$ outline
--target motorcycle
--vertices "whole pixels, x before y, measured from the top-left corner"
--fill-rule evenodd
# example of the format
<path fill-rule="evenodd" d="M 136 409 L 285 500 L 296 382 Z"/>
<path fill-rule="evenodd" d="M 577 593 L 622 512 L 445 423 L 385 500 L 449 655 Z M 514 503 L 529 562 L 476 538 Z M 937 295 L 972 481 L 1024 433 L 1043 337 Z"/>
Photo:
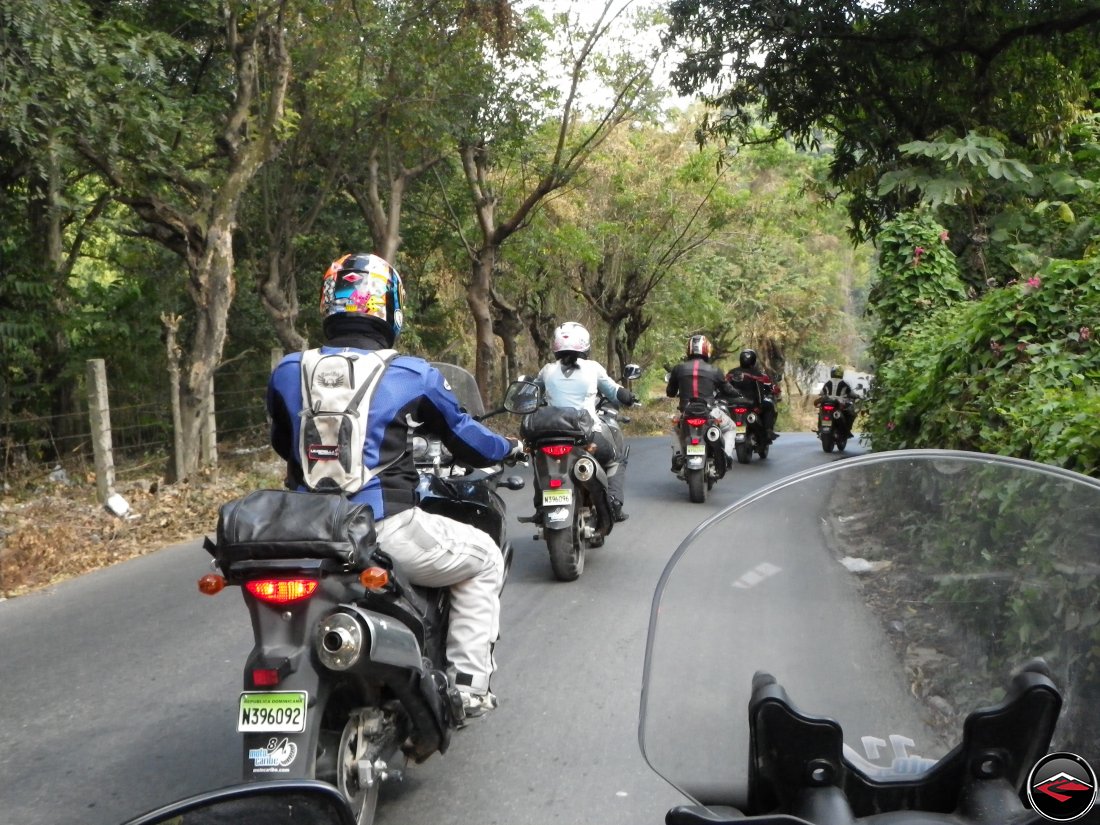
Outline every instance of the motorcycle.
<path fill-rule="evenodd" d="M 204 543 L 218 571 L 199 579 L 200 591 L 212 596 L 228 586 L 239 586 L 251 618 L 255 644 L 245 663 L 243 690 L 239 696 L 237 729 L 243 743 L 243 780 L 318 779 L 335 786 L 348 801 L 359 825 L 373 822 L 381 783 L 402 778 L 409 757 L 418 763 L 448 748 L 451 732 L 465 723 L 461 696 L 447 679 L 446 643 L 450 603 L 448 590 L 413 586 L 376 543 L 372 509 L 337 495 L 271 490 L 259 491 L 222 507 L 217 542 Z M 504 554 L 506 572 L 512 553 L 504 504 L 495 488 L 522 489 L 521 477 L 503 478 L 503 468 L 471 469 L 458 466 L 437 439 L 416 437 L 411 445 L 419 474 L 420 508 L 475 525 L 491 535 Z M 480 419 L 512 409 L 511 395 L 500 409 L 484 413 L 474 377 L 457 366 L 437 365 L 467 412 Z"/>
<path fill-rule="evenodd" d="M 534 516 L 520 517 L 519 522 L 536 524 L 537 531 L 533 539 L 546 541 L 554 577 L 561 581 L 574 581 L 582 575 L 588 548 L 602 547 L 615 522 L 609 491 L 608 470 L 597 461 L 587 413 L 582 410 L 544 405 L 537 384 L 527 383 L 526 398 L 536 396 L 538 406 L 522 423 L 521 434 L 531 453 L 536 497 Z M 602 398 L 597 405 L 597 412 L 605 429 L 616 444 L 621 463 L 625 463 L 630 451 L 622 436 L 617 408 Z M 628 364 L 623 378 L 626 382 L 641 376 L 641 367 Z M 619 471 L 616 465 L 609 472 Z"/>
<path fill-rule="evenodd" d="M 719 423 L 714 417 L 710 407 L 705 401 L 689 401 L 677 418 L 677 431 L 680 443 L 682 465 L 677 474 L 687 482 L 690 502 L 704 503 L 710 490 L 717 481 L 725 476 L 728 462 L 723 445 L 723 439 Z"/>
<path fill-rule="evenodd" d="M 1088 762 L 1100 741 L 1100 574 L 1095 551 L 1100 534 L 1100 481 L 1067 470 L 1012 458 L 937 449 L 868 454 L 789 476 L 743 499 L 698 526 L 671 556 L 654 595 L 644 668 L 638 741 L 648 765 L 692 801 L 667 813 L 669 825 L 796 825 L 967 825 L 1095 820 L 1096 776 Z"/>
<path fill-rule="evenodd" d="M 729 400 L 730 413 L 735 427 L 735 455 L 739 464 L 750 464 L 754 451 L 762 459 L 766 459 L 769 453 L 771 440 L 764 424 L 761 407 L 758 403 L 744 396 Z"/>
<path fill-rule="evenodd" d="M 843 452 L 852 434 L 850 411 L 851 400 L 833 396 L 827 396 L 822 399 L 818 409 L 818 419 L 817 434 L 825 453 L 831 453 L 835 446 L 838 451 Z"/>

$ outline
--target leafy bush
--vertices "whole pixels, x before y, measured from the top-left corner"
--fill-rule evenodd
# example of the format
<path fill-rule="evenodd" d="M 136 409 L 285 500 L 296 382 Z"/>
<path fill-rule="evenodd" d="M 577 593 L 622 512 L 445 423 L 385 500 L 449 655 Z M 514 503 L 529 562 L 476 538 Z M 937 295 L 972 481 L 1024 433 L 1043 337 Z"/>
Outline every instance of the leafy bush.
<path fill-rule="evenodd" d="M 928 447 L 971 449 L 1026 458 L 1100 476 L 1100 380 L 1100 256 L 1077 261 L 1052 260 L 1032 278 L 990 291 L 979 300 L 946 305 L 898 330 L 880 346 L 893 352 L 878 368 L 874 395 L 864 427 L 877 449 Z"/>

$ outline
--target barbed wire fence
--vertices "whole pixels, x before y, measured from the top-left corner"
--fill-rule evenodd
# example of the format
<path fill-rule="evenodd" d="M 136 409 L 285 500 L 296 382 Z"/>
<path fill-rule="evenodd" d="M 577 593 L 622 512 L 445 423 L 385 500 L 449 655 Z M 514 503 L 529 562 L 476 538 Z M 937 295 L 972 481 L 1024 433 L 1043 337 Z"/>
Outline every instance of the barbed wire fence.
<path fill-rule="evenodd" d="M 0 419 L 0 489 L 6 493 L 20 486 L 36 486 L 45 482 L 92 481 L 104 470 L 96 465 L 95 391 L 90 377 L 82 392 L 82 410 L 62 415 L 14 415 Z M 171 394 L 167 375 L 162 385 L 135 389 L 119 380 L 115 389 L 107 387 L 103 397 L 108 398 L 109 440 L 113 466 L 110 475 L 122 482 L 153 473 L 166 475 L 171 464 L 174 445 Z M 259 367 L 235 365 L 233 369 L 217 373 L 214 380 L 214 414 L 218 452 L 256 450 L 267 444 L 268 428 L 265 397 L 270 368 L 266 363 Z M 272 360 L 281 357 L 281 352 L 272 351 Z"/>

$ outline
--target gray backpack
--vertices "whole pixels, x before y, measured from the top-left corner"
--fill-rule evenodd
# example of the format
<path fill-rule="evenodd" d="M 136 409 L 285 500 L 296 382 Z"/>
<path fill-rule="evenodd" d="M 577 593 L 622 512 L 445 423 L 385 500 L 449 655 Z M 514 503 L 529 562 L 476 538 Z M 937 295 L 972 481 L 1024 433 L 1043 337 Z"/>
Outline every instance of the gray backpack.
<path fill-rule="evenodd" d="M 312 491 L 354 493 L 363 488 L 382 468 L 367 468 L 363 460 L 371 397 L 389 363 L 397 354 L 393 349 L 367 353 L 346 351 L 325 355 L 319 348 L 302 352 L 301 365 L 302 407 L 298 451 L 305 484 Z"/>

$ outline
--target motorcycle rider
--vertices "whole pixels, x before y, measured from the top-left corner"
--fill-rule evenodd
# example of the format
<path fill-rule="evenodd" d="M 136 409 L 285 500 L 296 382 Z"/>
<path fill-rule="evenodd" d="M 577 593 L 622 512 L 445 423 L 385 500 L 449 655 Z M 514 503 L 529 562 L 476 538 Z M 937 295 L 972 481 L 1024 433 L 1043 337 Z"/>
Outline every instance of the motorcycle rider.
<path fill-rule="evenodd" d="M 487 533 L 475 527 L 417 508 L 418 474 L 409 445 L 417 428 L 438 436 L 458 460 L 478 468 L 522 456 L 523 442 L 503 437 L 472 419 L 460 405 L 440 372 L 420 358 L 397 354 L 384 370 L 368 403 L 363 465 L 376 472 L 364 487 L 348 496 L 352 502 L 369 504 L 373 509 L 380 546 L 414 583 L 429 587 L 450 587 L 451 605 L 447 653 L 454 670 L 454 683 L 462 695 L 467 717 L 477 717 L 498 705 L 489 683 L 494 667 L 493 646 L 499 634 L 499 596 L 503 581 L 504 565 L 501 550 Z M 404 293 L 400 275 L 389 263 L 374 254 L 358 253 L 344 255 L 331 264 L 324 276 L 320 299 L 324 338 L 322 353 L 364 353 L 392 349 L 402 328 Z M 287 463 L 287 487 L 307 491 L 298 449 L 302 406 L 301 352 L 284 356 L 271 375 L 267 394 L 272 446 Z"/>
<path fill-rule="evenodd" d="M 757 353 L 751 349 L 743 349 L 739 355 L 739 367 L 733 369 L 727 375 L 727 379 L 739 393 L 755 401 L 760 405 L 763 425 L 771 443 L 779 437 L 774 428 L 777 417 L 776 400 L 782 391 L 769 374 L 759 367 Z"/>
<path fill-rule="evenodd" d="M 556 361 L 544 365 L 534 380 L 542 389 L 546 401 L 551 406 L 584 410 L 590 419 L 592 440 L 596 446 L 594 457 L 606 471 L 608 478 L 608 491 L 612 514 L 617 523 L 629 518 L 623 509 L 624 504 L 625 470 L 627 465 L 623 436 L 617 425 L 604 422 L 597 413 L 596 399 L 601 395 L 613 403 L 629 406 L 637 403 L 637 395 L 612 380 L 602 365 L 588 358 L 591 348 L 590 334 L 584 326 L 576 322 L 565 322 L 554 330 L 552 346 Z"/>
<path fill-rule="evenodd" d="M 712 417 L 718 422 L 723 438 L 723 449 L 727 458 L 727 465 L 732 465 L 734 460 L 735 440 L 734 423 L 719 400 L 719 396 L 733 397 L 738 394 L 719 369 L 710 363 L 713 356 L 713 345 L 705 335 L 697 334 L 689 338 L 684 359 L 670 370 L 666 391 L 666 397 L 679 397 L 679 408 L 681 413 L 691 400 L 702 400 L 710 406 Z M 684 461 L 678 432 L 674 432 L 672 467 L 673 472 L 680 473 Z"/>
<path fill-rule="evenodd" d="M 840 401 L 842 414 L 844 415 L 848 431 L 852 431 L 856 415 L 854 403 L 856 399 L 856 395 L 852 388 L 844 378 L 844 368 L 840 365 L 834 365 L 830 371 L 830 378 L 823 384 L 818 397 L 814 399 L 813 404 L 815 408 L 820 406 L 826 397 L 837 397 Z"/>

